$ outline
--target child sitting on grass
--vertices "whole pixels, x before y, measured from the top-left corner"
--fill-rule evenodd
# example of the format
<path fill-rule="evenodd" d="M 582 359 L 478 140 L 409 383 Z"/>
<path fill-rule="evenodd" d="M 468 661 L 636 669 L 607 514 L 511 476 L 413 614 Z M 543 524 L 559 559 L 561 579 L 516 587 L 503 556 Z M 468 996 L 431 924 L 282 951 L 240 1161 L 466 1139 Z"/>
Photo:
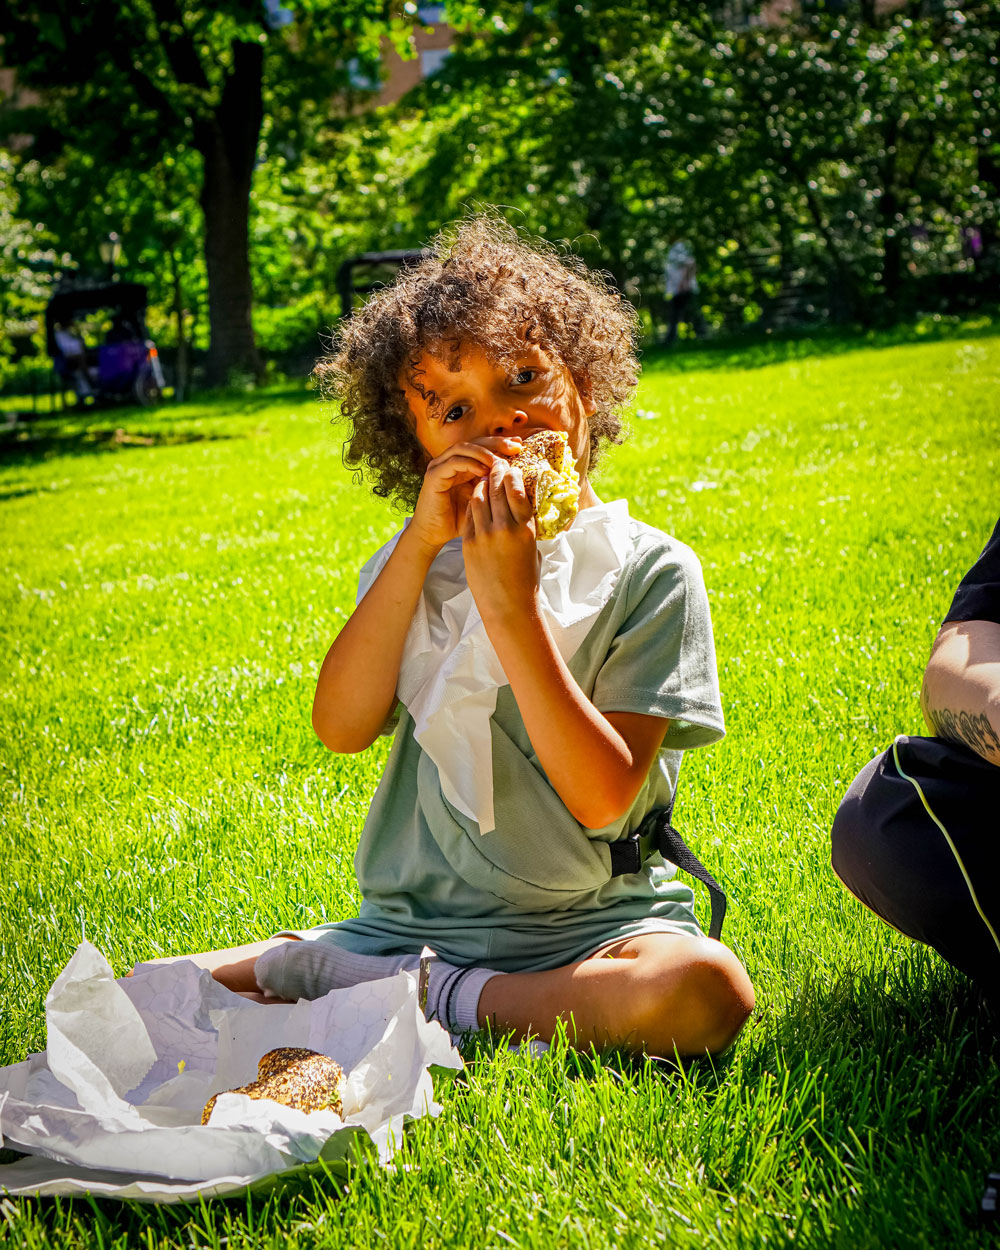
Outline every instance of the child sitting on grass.
<path fill-rule="evenodd" d="M 623 440 L 619 412 L 636 385 L 635 313 L 598 278 L 545 246 L 527 244 L 506 224 L 486 214 L 467 221 L 343 326 L 335 352 L 318 368 L 351 428 L 345 460 L 369 472 L 376 492 L 413 509 L 406 527 L 364 567 L 359 604 L 325 656 L 315 697 L 313 725 L 331 751 L 362 752 L 384 731 L 395 734 L 392 751 L 366 821 L 354 863 L 364 898 L 359 917 L 193 959 L 233 990 L 291 1001 L 415 968 L 425 944 L 433 949 L 426 1011 L 456 1033 L 482 1027 L 550 1040 L 562 1019 L 574 1044 L 661 1054 L 719 1052 L 732 1042 L 753 1008 L 753 988 L 738 958 L 697 926 L 692 892 L 656 852 L 635 870 L 613 875 L 610 844 L 629 836 L 652 810 L 672 804 L 682 751 L 716 741 L 724 735 L 708 606 L 698 560 L 684 544 L 628 516 L 625 503 L 602 504 L 588 476 L 604 443 Z M 563 431 L 578 465 L 580 512 L 566 532 L 539 544 L 521 471 L 509 460 L 536 431 Z"/>

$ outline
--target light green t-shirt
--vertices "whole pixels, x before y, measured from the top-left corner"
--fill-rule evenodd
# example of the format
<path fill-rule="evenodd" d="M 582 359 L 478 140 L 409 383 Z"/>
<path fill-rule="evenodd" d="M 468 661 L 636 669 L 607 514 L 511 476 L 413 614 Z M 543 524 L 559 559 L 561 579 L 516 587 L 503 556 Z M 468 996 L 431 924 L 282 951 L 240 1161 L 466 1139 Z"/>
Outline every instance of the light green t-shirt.
<path fill-rule="evenodd" d="M 500 689 L 491 722 L 496 829 L 483 836 L 474 820 L 455 810 L 442 795 L 436 767 L 414 739 L 412 717 L 400 706 L 393 746 L 362 833 L 354 863 L 364 899 L 359 917 L 301 932 L 302 937 L 324 939 L 365 954 L 418 953 L 425 944 L 450 963 L 482 965 L 506 971 L 543 969 L 571 962 L 620 937 L 660 930 L 699 933 L 690 890 L 657 855 L 637 874 L 611 877 L 608 843 L 628 835 L 653 808 L 669 805 L 675 792 L 682 751 L 717 741 L 724 733 L 708 602 L 698 559 L 686 545 L 642 523 L 629 520 L 631 546 L 613 593 L 568 665 L 575 679 L 600 712 L 624 711 L 665 717 L 671 722 L 662 747 L 630 811 L 612 826 L 589 830 L 575 820 L 548 781 L 536 757 L 509 686 Z"/>

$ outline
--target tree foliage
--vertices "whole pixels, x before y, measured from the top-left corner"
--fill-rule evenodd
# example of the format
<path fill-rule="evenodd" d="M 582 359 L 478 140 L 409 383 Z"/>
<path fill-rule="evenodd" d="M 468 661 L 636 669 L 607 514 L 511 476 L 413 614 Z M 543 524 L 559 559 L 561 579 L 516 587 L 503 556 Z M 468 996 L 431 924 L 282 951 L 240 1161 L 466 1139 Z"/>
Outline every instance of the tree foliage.
<path fill-rule="evenodd" d="M 35 136 L 18 161 L 19 208 L 8 198 L 7 212 L 41 227 L 35 254 L 54 246 L 86 265 L 109 228 L 122 233 L 131 274 L 149 282 L 161 332 L 177 343 L 211 341 L 215 378 L 256 366 L 253 326 L 269 350 L 306 367 L 319 330 L 334 320 L 336 269 L 360 250 L 417 246 L 477 202 L 499 204 L 530 231 L 567 241 L 637 298 L 648 324 L 662 317 L 662 260 L 672 240 L 685 235 L 694 244 L 710 318 L 729 328 L 760 318 L 773 325 L 790 299 L 796 314 L 871 320 L 945 298 L 950 284 L 998 273 L 1000 252 L 1000 1 L 909 0 L 886 12 L 870 0 L 806 0 L 795 15 L 764 24 L 747 6 L 639 0 L 450 0 L 446 11 L 459 36 L 445 66 L 391 108 L 374 108 L 353 82 L 376 72 L 390 34 L 401 47 L 417 19 L 414 4 L 287 0 L 288 9 L 241 0 L 180 9 L 173 0 L 40 1 L 0 16 L 5 61 L 18 67 L 19 82 L 45 86 L 44 104 L 6 119 L 7 128 Z"/>
<path fill-rule="evenodd" d="M 383 35 L 402 37 L 406 28 L 393 0 L 340 0 L 333 6 L 318 0 L 295 0 L 294 9 L 255 0 L 227 0 L 209 5 L 181 5 L 175 0 L 42 0 L 29 6 L 4 6 L 0 21 L 5 63 L 15 69 L 20 85 L 40 90 L 42 102 L 6 119 L 7 128 L 31 136 L 29 155 L 48 164 L 71 152 L 93 156 L 97 168 L 130 177 L 137 201 L 145 198 L 143 180 L 152 169 L 169 182 L 168 155 L 192 153 L 199 164 L 193 185 L 204 217 L 204 258 L 211 330 L 210 371 L 219 381 L 232 369 L 256 372 L 257 356 L 251 323 L 252 283 L 249 256 L 249 204 L 262 130 L 281 139 L 291 152 L 301 147 L 317 117 L 351 94 L 351 62 L 376 67 Z"/>
<path fill-rule="evenodd" d="M 14 183 L 15 172 L 14 163 L 8 154 L 0 152 L 0 386 L 5 380 L 22 353 L 22 347 L 37 331 L 39 310 L 50 296 L 54 282 L 56 266 L 69 259 L 56 250 L 54 237 L 36 227 L 23 216 Z"/>
<path fill-rule="evenodd" d="M 511 205 L 532 231 L 575 240 L 580 252 L 644 295 L 656 315 L 663 257 L 672 238 L 688 234 L 696 245 L 717 318 L 737 323 L 791 288 L 811 294 L 823 311 L 867 320 L 880 308 L 889 316 L 920 295 L 923 278 L 970 264 L 961 254 L 962 228 L 976 229 L 995 265 L 998 204 L 998 6 L 993 2 L 965 9 L 953 2 L 905 6 L 879 17 L 870 4 L 810 5 L 794 20 L 727 27 L 710 6 L 669 3 L 574 4 L 567 0 L 492 4 L 488 10 L 457 0 L 448 8 L 462 34 L 444 69 L 404 100 L 388 125 L 409 125 L 416 145 L 400 213 L 424 234 L 477 200 Z"/>

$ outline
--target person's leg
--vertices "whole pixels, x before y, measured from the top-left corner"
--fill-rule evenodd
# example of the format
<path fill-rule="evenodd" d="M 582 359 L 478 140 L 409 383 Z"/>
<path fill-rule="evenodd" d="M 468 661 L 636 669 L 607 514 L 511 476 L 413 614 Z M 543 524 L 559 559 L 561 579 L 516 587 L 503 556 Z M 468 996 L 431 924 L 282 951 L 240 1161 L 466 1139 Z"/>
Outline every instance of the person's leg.
<path fill-rule="evenodd" d="M 675 295 L 670 298 L 668 309 L 668 316 L 669 322 L 667 335 L 665 341 L 665 346 L 671 346 L 676 339 L 681 310 L 682 299 L 680 295 Z"/>
<path fill-rule="evenodd" d="M 853 781 L 837 812 L 832 829 L 832 868 L 843 884 L 873 912 L 905 935 L 928 945 L 994 995 L 1000 988 L 1000 771 L 967 749 L 941 739 L 900 737 L 891 749 L 871 761 Z"/>
<path fill-rule="evenodd" d="M 255 962 L 254 973 L 257 984 L 269 1002 L 274 995 L 284 1000 L 315 999 L 335 990 L 394 976 L 403 971 L 419 975 L 423 956 L 418 953 L 375 955 L 354 952 L 326 937 L 315 940 L 279 943 L 261 954 Z M 477 1007 L 483 986 L 492 978 L 504 975 L 496 970 L 473 965 L 458 967 L 432 955 L 427 962 L 428 978 L 422 985 L 422 1006 L 428 1019 L 437 1020 L 452 1033 L 459 1034 L 478 1028 Z"/>
<path fill-rule="evenodd" d="M 455 1034 L 489 1024 L 496 1031 L 551 1040 L 561 1019 L 577 1046 L 617 1046 L 664 1055 L 718 1052 L 729 1046 L 753 1009 L 753 988 L 741 963 L 729 949 L 710 938 L 656 932 L 612 943 L 587 959 L 545 972 L 504 973 L 476 966 L 460 968 L 436 958 L 431 964 L 425 1011 Z M 254 973 L 259 989 L 290 999 L 319 997 L 333 990 L 419 968 L 420 955 L 362 956 L 323 939 L 294 945 L 278 942 L 262 953 Z"/>
<path fill-rule="evenodd" d="M 257 1002 L 272 1004 L 322 997 L 330 991 L 392 976 L 403 970 L 417 973 L 422 958 L 418 953 L 381 956 L 358 954 L 325 939 L 304 941 L 289 933 L 264 941 L 221 950 L 157 958 L 143 963 L 166 964 L 187 960 L 211 972 L 213 978 L 231 990 Z M 501 974 L 491 969 L 472 966 L 459 968 L 435 958 L 431 961 L 426 1003 L 427 1018 L 439 1019 L 451 1032 L 460 1033 L 477 1027 L 476 1009 L 482 987 L 490 979 Z"/>
<path fill-rule="evenodd" d="M 214 979 L 232 991 L 263 1000 L 254 971 L 257 959 L 266 951 L 300 939 L 289 936 L 284 936 L 232 948 L 192 954 L 162 957 L 141 962 L 151 964 L 175 963 L 186 960 L 210 971 Z"/>
<path fill-rule="evenodd" d="M 691 325 L 691 314 L 690 309 L 693 296 L 690 291 L 677 293 L 672 302 L 672 318 L 671 343 L 676 338 L 678 327 L 680 323 Z"/>
<path fill-rule="evenodd" d="M 513 1030 L 518 1039 L 531 1035 L 550 1042 L 560 1021 L 565 1022 L 570 1039 L 578 1048 L 619 1046 L 636 1052 L 668 1056 L 722 1052 L 732 1043 L 754 1008 L 754 991 L 747 973 L 733 952 L 712 938 L 655 932 L 623 940 L 584 960 L 548 971 L 512 973 L 487 981 L 479 999 L 478 1022 L 502 1033 Z"/>

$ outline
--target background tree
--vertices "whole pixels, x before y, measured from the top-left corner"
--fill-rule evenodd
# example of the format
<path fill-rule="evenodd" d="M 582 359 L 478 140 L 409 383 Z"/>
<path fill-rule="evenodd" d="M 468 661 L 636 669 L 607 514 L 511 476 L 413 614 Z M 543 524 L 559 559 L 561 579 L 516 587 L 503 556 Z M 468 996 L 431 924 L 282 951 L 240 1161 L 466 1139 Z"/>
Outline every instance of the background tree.
<path fill-rule="evenodd" d="M 111 15 L 107 0 L 76 8 L 66 0 L 39 0 L 28 13 L 0 13 L 5 59 L 26 65 L 19 77 L 46 85 L 44 107 L 6 122 L 35 141 L 20 158 L 21 218 L 45 225 L 52 242 L 83 262 L 111 227 L 124 234 L 129 265 L 150 285 L 156 326 L 181 351 L 211 337 L 211 381 L 257 368 L 257 341 L 286 368 L 306 373 L 321 329 L 335 319 L 335 276 L 341 261 L 362 250 L 418 246 L 474 203 L 498 203 L 531 232 L 571 241 L 591 266 L 607 269 L 639 304 L 649 330 L 663 317 L 662 262 L 672 240 L 685 234 L 697 251 L 709 320 L 727 328 L 806 317 L 888 318 L 986 288 L 1000 202 L 999 0 L 961 7 L 956 0 L 915 0 L 889 12 L 864 0 L 812 1 L 767 25 L 724 17 L 740 7 L 666 0 L 451 1 L 446 8 L 458 38 L 445 66 L 391 108 L 371 108 L 371 94 L 349 84 L 375 72 L 387 29 L 403 41 L 417 8 L 303 0 L 294 10 L 232 1 L 178 11 L 173 0 L 125 0 Z M 71 34 L 75 57 L 58 49 Z"/>
<path fill-rule="evenodd" d="M 996 157 L 996 2 L 963 9 L 951 0 L 876 14 L 870 3 L 804 4 L 797 16 L 731 28 L 718 16 L 722 6 L 623 2 L 601 6 L 548 0 L 529 6 L 499 0 L 488 9 L 457 0 L 447 10 L 460 31 L 456 49 L 441 71 L 404 99 L 384 120 L 387 132 L 408 124 L 412 147 L 399 211 L 422 237 L 476 200 L 509 205 L 530 230 L 572 240 L 589 262 L 608 269 L 657 316 L 664 254 L 672 238 L 687 233 L 701 256 L 703 286 L 719 320 L 733 326 L 797 292 L 817 302 L 816 312 L 862 320 L 894 315 L 924 296 L 923 279 L 960 266 L 960 227 L 994 220 L 998 201 L 989 170 Z"/>
<path fill-rule="evenodd" d="M 56 162 L 47 166 L 27 161 L 18 172 L 15 183 L 21 212 L 32 222 L 44 222 L 47 234 L 57 239 L 86 275 L 105 274 L 99 259 L 99 245 L 114 230 L 125 242 L 118 268 L 149 289 L 149 328 L 162 348 L 165 342 L 173 348 L 173 383 L 179 396 L 186 392 L 190 381 L 191 349 L 195 339 L 207 343 L 207 328 L 203 334 L 199 326 L 206 303 L 205 272 L 201 249 L 200 209 L 192 188 L 197 185 L 197 155 L 181 146 L 164 154 L 138 179 L 129 168 L 106 167 L 94 152 L 65 144 Z"/>
<path fill-rule="evenodd" d="M 40 327 L 39 312 L 49 297 L 53 286 L 56 266 L 68 259 L 56 251 L 53 236 L 37 229 L 33 221 L 23 216 L 14 185 L 15 170 L 13 159 L 0 151 L 0 387 L 21 356 L 30 354 L 33 339 L 37 340 Z"/>
<path fill-rule="evenodd" d="M 93 154 L 98 169 L 126 170 L 137 182 L 180 147 L 199 157 L 198 198 L 204 218 L 204 255 L 210 326 L 209 378 L 222 383 L 232 371 L 258 373 L 259 362 L 252 326 L 252 285 L 249 246 L 250 197 L 258 146 L 266 119 L 293 150 L 314 119 L 351 92 L 351 61 L 376 73 L 382 35 L 404 40 L 407 27 L 397 0 L 341 0 L 332 5 L 320 0 L 296 0 L 294 11 L 273 0 L 225 0 L 209 5 L 182 5 L 173 0 L 91 0 L 82 6 L 71 0 L 41 0 L 31 5 L 0 8 L 0 32 L 5 64 L 15 69 L 20 84 L 43 92 L 43 104 L 6 118 L 6 129 L 33 136 L 27 154 L 48 163 L 68 145 Z"/>
<path fill-rule="evenodd" d="M 976 137 L 981 124 L 971 106 L 973 84 L 983 69 L 984 26 L 954 5 L 936 6 L 928 17 L 916 6 L 877 16 L 863 3 L 831 16 L 821 8 L 781 31 L 751 31 L 732 40 L 724 77 L 729 134 L 742 136 L 733 149 L 738 185 L 759 171 L 772 206 L 807 228 L 779 239 L 786 267 L 802 266 L 805 241 L 812 254 L 805 261 L 835 285 L 839 304 L 855 318 L 868 319 L 875 309 L 897 313 L 927 262 L 943 268 L 954 264 L 962 225 L 968 222 L 974 194 Z"/>

